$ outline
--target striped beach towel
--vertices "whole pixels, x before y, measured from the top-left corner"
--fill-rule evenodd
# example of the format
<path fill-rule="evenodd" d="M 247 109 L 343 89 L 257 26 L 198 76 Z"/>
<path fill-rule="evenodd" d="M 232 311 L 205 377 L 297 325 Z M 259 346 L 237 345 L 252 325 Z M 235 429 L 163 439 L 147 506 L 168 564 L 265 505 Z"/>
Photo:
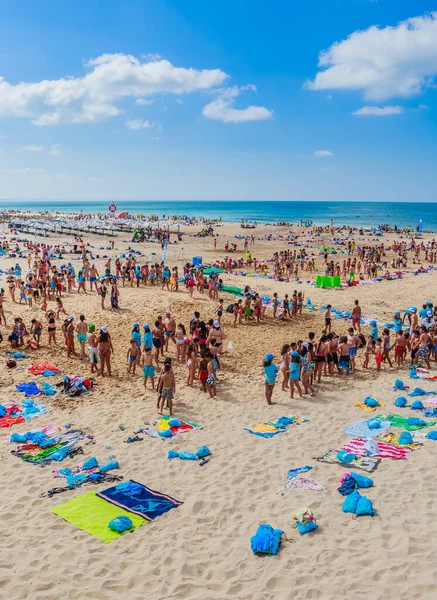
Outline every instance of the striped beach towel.
<path fill-rule="evenodd" d="M 411 448 L 398 447 L 391 443 L 386 443 L 376 440 L 375 440 L 378 446 L 378 454 L 373 455 L 382 458 L 387 458 L 395 460 L 407 460 L 407 455 L 411 452 Z M 366 456 L 365 444 L 365 440 L 360 438 L 355 438 L 344 445 L 342 449 L 348 452 L 350 452 L 358 456 Z"/>

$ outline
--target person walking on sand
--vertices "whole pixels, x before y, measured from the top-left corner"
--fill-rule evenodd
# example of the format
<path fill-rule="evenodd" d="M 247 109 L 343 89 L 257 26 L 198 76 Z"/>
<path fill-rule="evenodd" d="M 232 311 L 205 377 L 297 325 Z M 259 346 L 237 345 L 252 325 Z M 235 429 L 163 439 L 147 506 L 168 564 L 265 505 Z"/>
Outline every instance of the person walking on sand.
<path fill-rule="evenodd" d="M 358 333 L 361 333 L 361 308 L 359 305 L 359 301 L 355 300 L 353 309 L 352 310 L 352 324 L 354 331 L 358 329 Z"/>

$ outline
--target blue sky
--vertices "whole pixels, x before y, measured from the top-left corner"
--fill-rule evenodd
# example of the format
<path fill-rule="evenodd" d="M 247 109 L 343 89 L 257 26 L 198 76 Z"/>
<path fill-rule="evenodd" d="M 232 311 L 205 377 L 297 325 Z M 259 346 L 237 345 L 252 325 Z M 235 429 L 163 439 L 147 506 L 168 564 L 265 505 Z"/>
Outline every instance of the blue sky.
<path fill-rule="evenodd" d="M 436 200 L 437 108 L 435 81 L 437 74 L 437 15 L 431 2 L 392 0 L 285 1 L 195 0 L 107 1 L 81 0 L 0 2 L 0 198 L 119 199 L 327 200 L 426 201 Z"/>

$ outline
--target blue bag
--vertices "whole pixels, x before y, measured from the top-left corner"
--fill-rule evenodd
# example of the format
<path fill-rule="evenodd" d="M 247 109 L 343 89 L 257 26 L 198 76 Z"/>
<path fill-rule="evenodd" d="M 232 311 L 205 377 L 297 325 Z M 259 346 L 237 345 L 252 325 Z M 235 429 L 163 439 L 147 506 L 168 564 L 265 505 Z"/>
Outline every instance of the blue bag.
<path fill-rule="evenodd" d="M 347 452 L 344 450 L 340 450 L 337 455 L 337 459 L 343 462 L 348 464 L 355 460 L 356 456 L 352 453 Z"/>
<path fill-rule="evenodd" d="M 118 461 L 111 461 L 113 462 L 108 462 L 101 466 L 99 470 L 102 473 L 104 473 L 108 471 L 117 469 L 119 468 L 119 464 Z"/>
<path fill-rule="evenodd" d="M 351 472 L 351 476 L 355 481 L 359 488 L 368 488 L 373 486 L 373 480 L 367 477 L 357 473 L 353 472 Z"/>
<path fill-rule="evenodd" d="M 125 516 L 119 516 L 109 522 L 108 527 L 113 531 L 121 533 L 128 530 L 132 528 L 133 524 L 130 518 Z"/>
<path fill-rule="evenodd" d="M 399 438 L 399 442 L 397 442 L 401 445 L 407 445 L 413 442 L 413 439 L 411 433 L 407 431 L 403 431 L 405 432 L 402 432 Z"/>
<path fill-rule="evenodd" d="M 437 430 L 431 430 L 433 431 L 429 431 L 426 436 L 427 438 L 432 440 L 437 441 Z"/>
<path fill-rule="evenodd" d="M 199 458 L 203 458 L 210 455 L 211 453 L 208 447 L 206 446 L 201 446 L 196 453 L 196 456 Z"/>
<path fill-rule="evenodd" d="M 298 530 L 302 535 L 318 528 L 317 522 L 313 521 L 309 521 L 305 523 L 300 523 L 302 522 L 297 521 L 297 528 Z"/>
<path fill-rule="evenodd" d="M 377 419 L 369 419 L 367 422 L 368 427 L 371 429 L 379 429 L 381 426 L 381 421 Z"/>
<path fill-rule="evenodd" d="M 83 469 L 86 470 L 87 470 L 98 467 L 98 462 L 96 458 L 95 457 L 91 457 L 83 463 Z"/>
<path fill-rule="evenodd" d="M 398 407 L 406 407 L 408 402 L 406 398 L 401 396 L 402 397 L 398 397 L 395 401 L 395 406 Z"/>
<path fill-rule="evenodd" d="M 173 435 L 172 431 L 170 429 L 166 430 L 158 431 L 158 435 L 161 437 L 167 438 L 171 438 Z"/>
<path fill-rule="evenodd" d="M 411 406 L 411 410 L 420 410 L 424 409 L 424 406 L 421 400 L 417 400 L 413 402 Z"/>
<path fill-rule="evenodd" d="M 380 403 L 374 398 L 370 397 L 366 397 L 364 400 L 364 404 L 369 407 L 380 407 Z"/>

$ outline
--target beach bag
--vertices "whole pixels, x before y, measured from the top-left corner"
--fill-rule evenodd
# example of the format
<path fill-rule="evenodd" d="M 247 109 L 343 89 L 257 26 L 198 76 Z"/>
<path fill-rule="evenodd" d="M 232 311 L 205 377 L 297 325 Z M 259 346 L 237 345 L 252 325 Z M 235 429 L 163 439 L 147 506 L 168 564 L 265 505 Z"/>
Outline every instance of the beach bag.
<path fill-rule="evenodd" d="M 119 516 L 109 522 L 108 527 L 113 531 L 121 533 L 128 530 L 132 528 L 133 524 L 130 518 L 125 516 Z"/>
<path fill-rule="evenodd" d="M 11 369 L 16 367 L 17 365 L 16 361 L 10 359 L 6 361 L 6 367 Z"/>
<path fill-rule="evenodd" d="M 370 397 L 366 397 L 364 400 L 364 404 L 369 407 L 380 407 L 380 403 L 374 398 Z"/>
<path fill-rule="evenodd" d="M 395 401 L 395 406 L 398 407 L 403 407 L 407 406 L 407 399 L 404 397 L 398 397 Z"/>
<path fill-rule="evenodd" d="M 413 402 L 411 406 L 411 410 L 420 410 L 424 409 L 424 406 L 421 400 L 417 400 Z"/>
<path fill-rule="evenodd" d="M 226 309 L 226 312 L 232 314 L 234 309 L 234 304 L 230 304 Z"/>
<path fill-rule="evenodd" d="M 351 471 L 350 475 L 355 481 L 358 487 L 363 488 L 368 488 L 373 486 L 373 480 L 367 477 L 357 473 Z"/>
<path fill-rule="evenodd" d="M 400 434 L 399 441 L 398 440 L 399 445 L 407 445 L 413 442 L 413 439 L 411 433 L 407 431 L 405 431 Z"/>

